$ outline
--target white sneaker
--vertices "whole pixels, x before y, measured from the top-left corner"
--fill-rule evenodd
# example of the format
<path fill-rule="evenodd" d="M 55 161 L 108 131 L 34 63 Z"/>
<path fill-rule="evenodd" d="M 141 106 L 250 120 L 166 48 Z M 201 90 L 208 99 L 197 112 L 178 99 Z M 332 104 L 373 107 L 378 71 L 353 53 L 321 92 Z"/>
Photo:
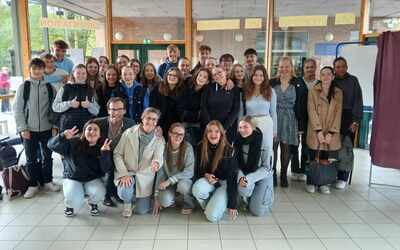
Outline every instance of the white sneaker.
<path fill-rule="evenodd" d="M 326 185 L 322 185 L 324 186 L 320 186 L 320 192 L 323 194 L 330 194 L 330 190 L 328 186 Z"/>
<path fill-rule="evenodd" d="M 60 187 L 60 186 L 52 182 L 48 182 L 50 183 L 45 183 L 44 186 L 45 189 L 52 192 L 59 192 L 61 188 Z"/>
<path fill-rule="evenodd" d="M 308 193 L 314 193 L 315 191 L 315 186 L 313 185 L 306 185 L 306 187 L 305 188 Z"/>
<path fill-rule="evenodd" d="M 131 217 L 133 212 L 132 209 L 132 204 L 128 203 L 124 203 L 122 214 L 122 216 L 127 218 Z"/>
<path fill-rule="evenodd" d="M 336 188 L 339 189 L 345 189 L 347 184 L 346 182 L 342 180 L 338 180 L 335 185 Z"/>
<path fill-rule="evenodd" d="M 29 199 L 34 197 L 39 191 L 39 187 L 37 186 L 35 187 L 28 187 L 28 188 L 24 195 L 24 198 Z"/>

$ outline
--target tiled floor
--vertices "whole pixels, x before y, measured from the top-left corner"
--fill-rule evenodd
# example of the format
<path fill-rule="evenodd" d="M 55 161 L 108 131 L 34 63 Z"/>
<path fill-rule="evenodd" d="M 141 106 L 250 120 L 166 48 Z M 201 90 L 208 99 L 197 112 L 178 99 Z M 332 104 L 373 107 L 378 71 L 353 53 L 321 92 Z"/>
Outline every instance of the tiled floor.
<path fill-rule="evenodd" d="M 121 208 L 113 209 L 101 207 L 102 216 L 93 218 L 89 214 L 85 206 L 75 218 L 65 218 L 63 214 L 63 203 L 62 193 L 55 194 L 43 193 L 31 200 L 18 199 L 0 202 L 0 249 L 27 249 L 31 250 L 40 249 L 89 249 L 102 250 L 123 249 L 135 250 L 160 249 L 221 250 L 236 249 L 240 250 L 319 249 L 400 249 L 400 189 L 368 187 L 369 161 L 368 151 L 356 150 L 356 166 L 352 187 L 345 191 L 332 190 L 332 195 L 310 194 L 305 192 L 303 183 L 291 183 L 290 189 L 276 189 L 276 198 L 272 214 L 262 218 L 242 214 L 235 222 L 225 220 L 218 224 L 212 224 L 207 222 L 201 212 L 197 211 L 190 217 L 180 215 L 177 209 L 164 210 L 159 219 L 150 215 L 135 216 L 130 219 L 124 219 L 119 216 Z M 400 186 L 400 171 L 380 168 L 374 168 L 374 181 Z M 61 182 L 59 161 L 56 160 L 56 181 Z"/>

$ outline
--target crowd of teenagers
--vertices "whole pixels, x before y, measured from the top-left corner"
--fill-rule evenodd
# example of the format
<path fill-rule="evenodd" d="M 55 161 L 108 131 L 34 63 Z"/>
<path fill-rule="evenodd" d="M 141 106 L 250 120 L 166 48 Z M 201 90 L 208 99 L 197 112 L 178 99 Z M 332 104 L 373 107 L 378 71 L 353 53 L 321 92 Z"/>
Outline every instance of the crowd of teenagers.
<path fill-rule="evenodd" d="M 166 60 L 159 67 L 120 55 L 112 65 L 107 57 L 88 58 L 85 64 L 74 65 L 65 55 L 69 45 L 58 39 L 53 45 L 53 54 L 46 54 L 32 60 L 29 66 L 30 76 L 17 90 L 14 108 L 17 129 L 23 139 L 31 185 L 23 197 L 32 198 L 42 189 L 56 192 L 62 188 L 52 181 L 52 152 L 60 153 L 63 165 L 63 189 L 65 200 L 65 216 L 74 216 L 87 197 L 91 215 L 99 215 L 99 202 L 109 207 L 123 203 L 122 217 L 130 217 L 133 213 L 140 214 L 151 213 L 158 215 L 162 209 L 181 204 L 181 214 L 190 214 L 194 208 L 200 207 L 209 221 L 217 222 L 226 215 L 234 219 L 238 216 L 238 210 L 246 210 L 255 216 L 262 216 L 270 212 L 274 199 L 274 189 L 278 184 L 283 188 L 288 187 L 288 166 L 291 165 L 291 176 L 294 180 L 306 182 L 306 191 L 311 193 L 317 190 L 324 194 L 331 193 L 328 185 L 316 186 L 307 176 L 306 165 L 317 157 L 322 160 L 340 159 L 339 150 L 345 148 L 347 152 L 352 152 L 354 135 L 362 116 L 362 94 L 357 78 L 347 72 L 346 59 L 339 57 L 334 60 L 333 67 L 325 66 L 317 73 L 315 59 L 305 59 L 302 78 L 295 76 L 291 57 L 280 57 L 277 76 L 269 78 L 265 67 L 257 62 L 257 51 L 251 48 L 244 50 L 244 65 L 236 64 L 233 55 L 224 54 L 217 61 L 208 45 L 200 46 L 198 54 L 199 61 L 192 69 L 190 59 L 181 56 L 177 46 L 169 45 L 166 50 Z M 343 165 L 338 172 L 337 181 L 333 186 L 339 189 L 346 187 L 353 160 L 338 160 Z M 277 159 L 280 159 L 280 173 L 277 172 Z"/>

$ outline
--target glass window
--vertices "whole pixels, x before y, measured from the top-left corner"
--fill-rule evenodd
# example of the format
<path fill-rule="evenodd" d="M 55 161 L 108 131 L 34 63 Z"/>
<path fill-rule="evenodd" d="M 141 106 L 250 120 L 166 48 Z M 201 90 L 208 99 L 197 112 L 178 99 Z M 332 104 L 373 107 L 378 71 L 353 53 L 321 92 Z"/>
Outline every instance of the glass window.
<path fill-rule="evenodd" d="M 184 40 L 184 0 L 156 0 L 148 1 L 142 0 L 138 1 L 112 0 L 112 11 L 113 39 L 119 41 L 131 41 L 142 42 L 145 40 L 166 40 Z"/>
<path fill-rule="evenodd" d="M 11 1 L 6 1 L 0 0 L 0 18 L 1 22 L 0 29 L 1 38 L 0 41 L 0 138 L 4 136 L 11 136 L 16 134 L 16 130 L 15 123 L 12 111 L 12 106 L 14 102 L 15 92 L 20 82 L 22 82 L 22 77 L 17 72 L 20 65 L 17 65 L 18 61 L 16 57 L 17 49 L 14 36 L 16 35 L 14 28 L 17 22 L 12 16 L 12 8 Z"/>
<path fill-rule="evenodd" d="M 336 49 L 336 45 L 341 42 L 354 41 L 359 41 L 359 32 L 360 0 L 338 0 L 326 1 L 322 0 L 312 1 L 302 1 L 280 0 L 275 1 L 272 54 L 271 58 L 272 62 L 271 76 L 275 76 L 277 72 L 277 66 L 279 58 L 283 56 L 288 56 L 292 58 L 295 66 L 296 75 L 301 76 L 302 70 L 302 63 L 305 58 L 312 57 L 317 60 L 318 66 L 331 65 L 335 57 Z"/>
<path fill-rule="evenodd" d="M 52 42 L 59 39 L 66 41 L 69 45 L 70 50 L 67 52 L 75 63 L 79 63 L 83 62 L 85 57 L 92 56 L 97 57 L 105 54 L 105 6 L 103 0 L 81 1 L 62 1 L 57 3 L 57 6 L 53 6 L 50 2 L 47 6 L 47 18 L 43 18 L 41 1 L 37 1 L 29 0 L 29 7 L 30 36 L 32 57 L 39 55 L 46 50 L 45 28 L 48 28 L 48 38 L 50 49 L 52 46 Z"/>
<path fill-rule="evenodd" d="M 379 32 L 400 30 L 400 2 L 396 0 L 370 0 L 370 8 L 369 12 L 370 16 L 369 23 L 369 28 L 370 32 Z"/>
<path fill-rule="evenodd" d="M 193 66 L 198 60 L 198 49 L 200 45 L 207 45 L 211 47 L 212 51 L 211 56 L 218 59 L 222 54 L 229 53 L 234 56 L 235 62 L 244 63 L 244 58 L 243 53 L 248 48 L 255 48 L 258 54 L 258 59 L 260 63 L 264 63 L 265 47 L 266 33 L 265 35 L 266 23 L 266 0 L 253 0 L 251 4 L 245 1 L 201 0 L 193 0 L 192 6 L 193 26 Z"/>

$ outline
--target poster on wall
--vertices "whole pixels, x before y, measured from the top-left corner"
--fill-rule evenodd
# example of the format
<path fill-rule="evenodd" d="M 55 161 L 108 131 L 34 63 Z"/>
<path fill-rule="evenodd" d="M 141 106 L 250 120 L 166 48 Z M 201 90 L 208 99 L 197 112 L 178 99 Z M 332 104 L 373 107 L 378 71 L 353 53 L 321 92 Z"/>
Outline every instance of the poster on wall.
<path fill-rule="evenodd" d="M 104 50 L 104 48 L 99 47 L 97 48 L 92 48 L 92 57 L 97 58 L 97 60 L 100 56 L 104 56 L 105 55 Z"/>
<path fill-rule="evenodd" d="M 70 48 L 69 51 L 70 59 L 73 61 L 74 65 L 80 64 L 84 64 L 84 56 L 83 49 L 81 48 Z"/>

